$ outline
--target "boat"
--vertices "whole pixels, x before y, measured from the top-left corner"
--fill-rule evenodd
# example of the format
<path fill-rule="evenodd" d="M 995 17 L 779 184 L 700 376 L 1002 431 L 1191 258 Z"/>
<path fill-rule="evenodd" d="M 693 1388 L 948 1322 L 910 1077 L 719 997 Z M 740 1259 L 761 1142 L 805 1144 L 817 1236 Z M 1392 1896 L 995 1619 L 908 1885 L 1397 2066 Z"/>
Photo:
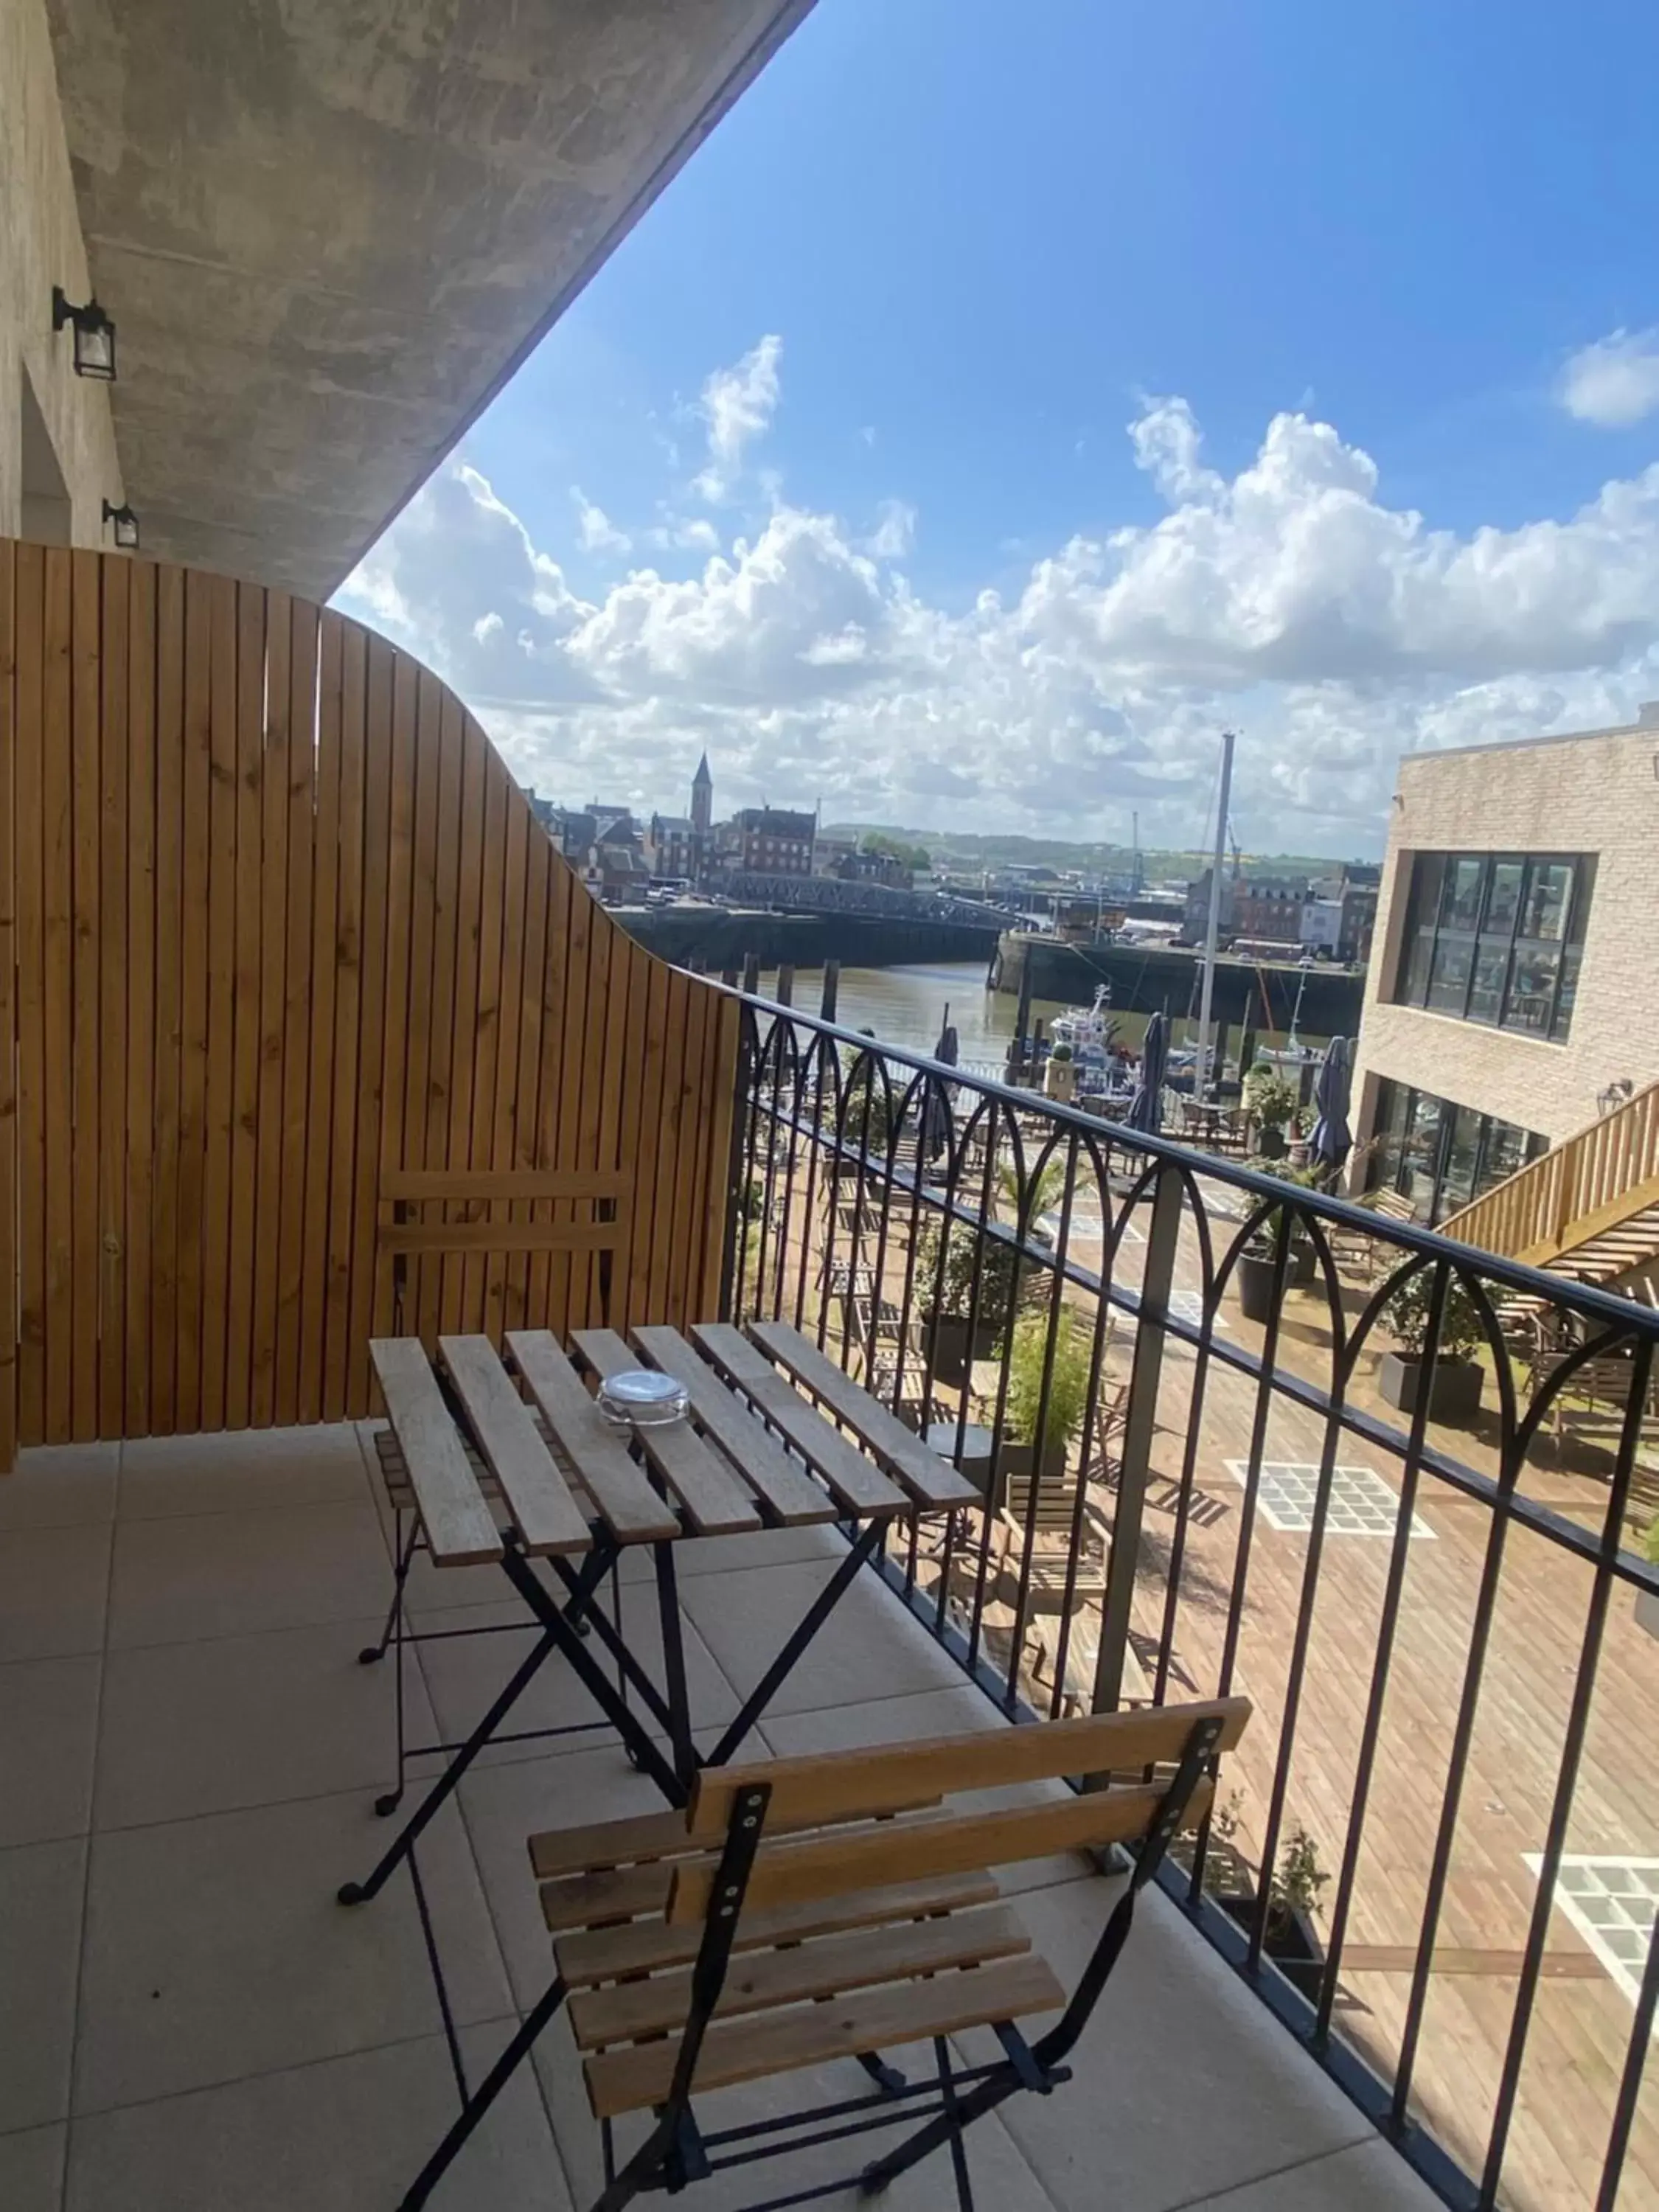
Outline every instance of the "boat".
<path fill-rule="evenodd" d="M 1071 1007 L 1054 1017 L 1049 1029 L 1054 1043 L 1067 1045 L 1079 1068 L 1102 1068 L 1107 1066 L 1121 1024 L 1110 1015 L 1110 986 L 1103 982 L 1097 988 L 1093 1003 L 1090 1008 Z"/>

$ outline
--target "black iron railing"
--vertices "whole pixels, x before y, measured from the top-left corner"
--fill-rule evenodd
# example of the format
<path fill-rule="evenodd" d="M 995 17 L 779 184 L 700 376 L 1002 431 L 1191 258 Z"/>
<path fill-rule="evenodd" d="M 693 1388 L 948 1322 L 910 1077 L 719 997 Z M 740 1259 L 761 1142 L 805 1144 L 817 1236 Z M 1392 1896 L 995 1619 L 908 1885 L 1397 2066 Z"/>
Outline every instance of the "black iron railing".
<path fill-rule="evenodd" d="M 1640 2100 L 1659 1987 L 1659 1776 L 1653 1716 L 1659 1661 L 1641 1616 L 1659 1607 L 1659 1571 L 1643 1552 L 1659 1505 L 1652 1307 L 1502 1261 L 1252 1166 L 1212 1158 L 745 997 L 725 1294 L 732 1317 L 783 1316 L 807 1331 L 970 1474 L 985 1501 L 887 1557 L 888 1580 L 1012 1718 L 1244 1691 L 1258 1711 L 1230 1796 L 1164 1886 L 1451 2204 L 1604 2211 L 1659 2185 L 1659 2115 Z"/>

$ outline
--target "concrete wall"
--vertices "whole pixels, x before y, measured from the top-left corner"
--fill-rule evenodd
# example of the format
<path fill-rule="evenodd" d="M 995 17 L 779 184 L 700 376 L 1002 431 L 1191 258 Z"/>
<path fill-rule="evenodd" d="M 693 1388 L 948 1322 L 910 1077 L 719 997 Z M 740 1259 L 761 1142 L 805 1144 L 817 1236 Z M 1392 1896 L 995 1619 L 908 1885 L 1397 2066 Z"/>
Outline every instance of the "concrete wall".
<path fill-rule="evenodd" d="M 1659 713 L 1651 723 L 1621 731 L 1408 757 L 1401 763 L 1356 1066 L 1356 1137 L 1362 1145 L 1373 1127 L 1378 1081 L 1390 1078 L 1540 1133 L 1557 1143 L 1597 1118 L 1597 1094 L 1619 1078 L 1640 1086 L 1659 1073 Z M 1571 1033 L 1564 1042 L 1534 1039 L 1388 1001 L 1399 963 L 1413 853 L 1433 850 L 1593 853 L 1598 867 Z"/>
<path fill-rule="evenodd" d="M 51 304 L 54 283 L 78 303 L 89 295 L 87 259 L 73 189 L 44 0 L 0 0 L 0 533 L 95 546 L 107 543 L 101 516 L 102 501 L 123 501 L 106 385 L 73 374 L 71 332 L 52 331 Z"/>

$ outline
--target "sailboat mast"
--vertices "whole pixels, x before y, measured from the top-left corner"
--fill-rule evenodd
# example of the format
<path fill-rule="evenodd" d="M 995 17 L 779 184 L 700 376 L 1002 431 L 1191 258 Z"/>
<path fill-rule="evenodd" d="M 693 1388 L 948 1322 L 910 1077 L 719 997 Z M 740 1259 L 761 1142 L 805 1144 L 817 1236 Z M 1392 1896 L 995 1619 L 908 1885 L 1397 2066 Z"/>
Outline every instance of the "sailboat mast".
<path fill-rule="evenodd" d="M 1222 734 L 1222 757 L 1203 963 L 1199 1037 L 1194 1077 L 1194 1098 L 1201 1101 L 1209 1091 L 1211 1074 L 1211 1025 L 1214 978 L 1222 896 L 1226 830 L 1229 816 L 1235 733 L 1228 730 Z"/>

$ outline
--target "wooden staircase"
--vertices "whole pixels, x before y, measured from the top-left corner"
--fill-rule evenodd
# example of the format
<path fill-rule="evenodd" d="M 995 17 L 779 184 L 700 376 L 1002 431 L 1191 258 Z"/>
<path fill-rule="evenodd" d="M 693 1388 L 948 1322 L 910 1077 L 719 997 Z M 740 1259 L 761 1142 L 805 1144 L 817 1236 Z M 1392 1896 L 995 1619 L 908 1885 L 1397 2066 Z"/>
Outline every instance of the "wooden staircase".
<path fill-rule="evenodd" d="M 1638 1091 L 1624 1104 L 1539 1157 L 1439 1225 L 1444 1233 L 1495 1254 L 1609 1287 L 1648 1265 L 1659 1266 L 1659 1080 Z"/>

